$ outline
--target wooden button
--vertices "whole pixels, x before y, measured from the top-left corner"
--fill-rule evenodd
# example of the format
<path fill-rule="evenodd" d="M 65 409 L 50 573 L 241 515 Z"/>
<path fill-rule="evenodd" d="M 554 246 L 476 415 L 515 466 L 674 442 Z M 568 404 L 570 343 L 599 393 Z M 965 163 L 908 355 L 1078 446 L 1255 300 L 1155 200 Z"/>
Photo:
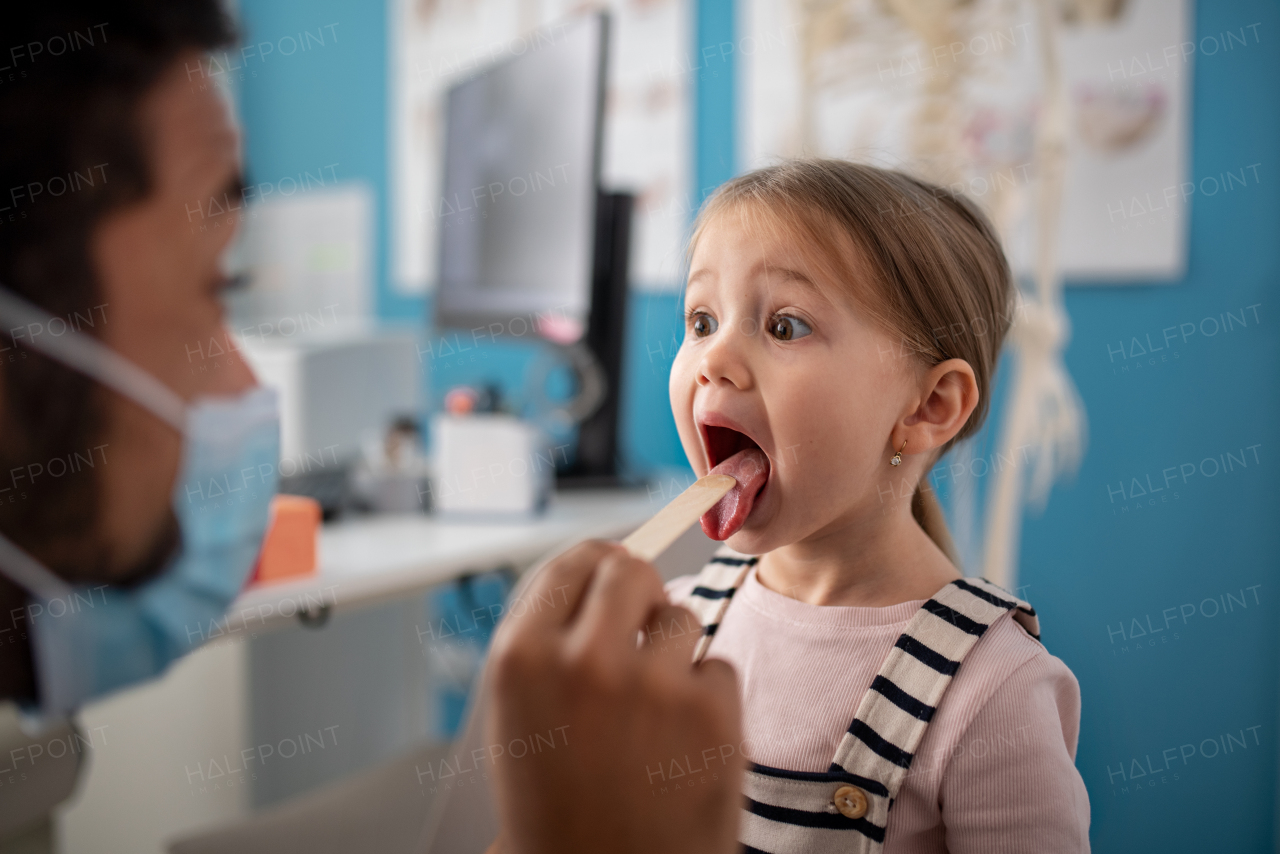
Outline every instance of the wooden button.
<path fill-rule="evenodd" d="M 846 785 L 836 789 L 833 798 L 835 805 L 840 813 L 849 819 L 860 819 L 868 812 L 868 800 L 866 795 L 860 788 Z"/>

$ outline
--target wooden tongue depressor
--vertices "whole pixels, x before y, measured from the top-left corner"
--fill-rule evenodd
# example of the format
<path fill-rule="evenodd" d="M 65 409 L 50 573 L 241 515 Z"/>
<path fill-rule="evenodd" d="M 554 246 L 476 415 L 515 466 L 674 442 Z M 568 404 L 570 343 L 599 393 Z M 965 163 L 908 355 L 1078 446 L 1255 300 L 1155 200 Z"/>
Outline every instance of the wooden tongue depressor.
<path fill-rule="evenodd" d="M 622 541 L 622 545 L 635 557 L 650 563 L 660 555 L 693 524 L 719 501 L 737 482 L 732 476 L 720 474 L 708 474 L 695 482 L 650 519 Z"/>

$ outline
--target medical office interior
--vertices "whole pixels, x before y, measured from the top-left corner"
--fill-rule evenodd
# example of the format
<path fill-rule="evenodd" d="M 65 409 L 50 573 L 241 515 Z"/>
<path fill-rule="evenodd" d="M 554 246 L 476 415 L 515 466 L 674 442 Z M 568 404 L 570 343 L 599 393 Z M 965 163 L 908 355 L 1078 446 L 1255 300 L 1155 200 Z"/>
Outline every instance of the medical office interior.
<path fill-rule="evenodd" d="M 242 133 L 244 192 L 191 201 L 192 230 L 234 213 L 240 232 L 229 256 L 228 335 L 188 346 L 190 371 L 213 371 L 236 349 L 282 397 L 281 494 L 256 578 L 196 651 L 153 682 L 87 705 L 78 716 L 86 761 L 72 796 L 55 811 L 59 852 L 264 851 L 346 809 L 358 851 L 361 815 L 402 814 L 400 850 L 411 851 L 424 813 L 466 775 L 447 747 L 459 735 L 490 638 L 520 575 L 551 550 L 584 537 L 622 538 L 695 481 L 671 415 L 667 377 L 684 336 L 685 248 L 699 204 L 727 179 L 786 157 L 817 154 L 909 169 L 968 194 L 998 227 L 1022 294 L 984 429 L 942 458 L 930 476 L 967 575 L 982 575 L 1037 605 L 1045 645 L 1077 675 L 1083 703 L 1076 766 L 1089 792 L 1093 851 L 1257 851 L 1280 847 L 1280 673 L 1277 500 L 1267 485 L 1279 436 L 1280 337 L 1270 296 L 1280 274 L 1280 6 L 1263 0 L 810 0 L 549 0 L 235 0 L 240 45 L 187 68 L 188 84 L 222 92 Z M 717 546 L 695 526 L 656 562 L 666 578 L 696 571 Z"/>

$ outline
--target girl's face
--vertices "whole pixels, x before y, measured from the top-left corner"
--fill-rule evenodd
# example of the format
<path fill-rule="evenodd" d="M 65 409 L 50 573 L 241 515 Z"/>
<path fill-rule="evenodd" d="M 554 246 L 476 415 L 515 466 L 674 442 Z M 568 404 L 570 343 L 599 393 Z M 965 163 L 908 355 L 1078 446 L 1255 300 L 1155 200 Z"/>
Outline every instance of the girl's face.
<path fill-rule="evenodd" d="M 685 338 L 675 358 L 670 379 L 671 404 L 684 450 L 698 477 L 706 474 L 742 440 L 727 430 L 743 434 L 767 455 L 771 470 L 742 528 L 726 540 L 734 550 L 756 555 L 855 525 L 870 525 L 894 503 L 909 499 L 911 488 L 900 484 L 901 470 L 889 466 L 893 426 L 916 406 L 922 365 L 845 296 L 856 283 L 825 282 L 815 258 L 781 229 L 754 228 L 733 208 L 708 221 L 694 250 L 685 297 Z"/>

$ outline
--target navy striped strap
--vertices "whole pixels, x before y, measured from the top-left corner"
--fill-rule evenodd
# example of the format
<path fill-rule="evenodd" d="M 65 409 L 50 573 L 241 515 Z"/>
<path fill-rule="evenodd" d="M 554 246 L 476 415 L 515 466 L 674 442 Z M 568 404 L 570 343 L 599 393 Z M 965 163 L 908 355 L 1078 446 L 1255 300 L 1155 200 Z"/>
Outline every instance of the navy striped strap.
<path fill-rule="evenodd" d="M 765 766 L 758 763 L 752 763 L 751 768 L 753 773 L 780 779 L 807 782 L 842 782 L 858 786 L 872 793 L 887 797 L 888 792 L 881 783 L 849 772 L 834 764 L 825 772 L 802 772 Z"/>
<path fill-rule="evenodd" d="M 980 579 L 959 579 L 943 587 L 920 608 L 905 627 L 862 700 L 833 760 L 833 766 L 877 781 L 890 799 L 895 798 L 926 730 L 944 694 L 968 653 L 996 620 L 1010 612 L 1016 617 L 1030 607 L 1005 591 Z"/>
<path fill-rule="evenodd" d="M 692 610 L 703 626 L 703 635 L 695 646 L 693 659 L 695 663 L 702 660 L 736 591 L 759 558 L 740 554 L 723 545 L 703 568 L 688 595 L 678 603 Z"/>
<path fill-rule="evenodd" d="M 935 707 L 925 704 L 895 684 L 884 676 L 878 674 L 872 682 L 871 690 L 876 691 L 914 717 L 929 723 L 936 711 Z"/>

